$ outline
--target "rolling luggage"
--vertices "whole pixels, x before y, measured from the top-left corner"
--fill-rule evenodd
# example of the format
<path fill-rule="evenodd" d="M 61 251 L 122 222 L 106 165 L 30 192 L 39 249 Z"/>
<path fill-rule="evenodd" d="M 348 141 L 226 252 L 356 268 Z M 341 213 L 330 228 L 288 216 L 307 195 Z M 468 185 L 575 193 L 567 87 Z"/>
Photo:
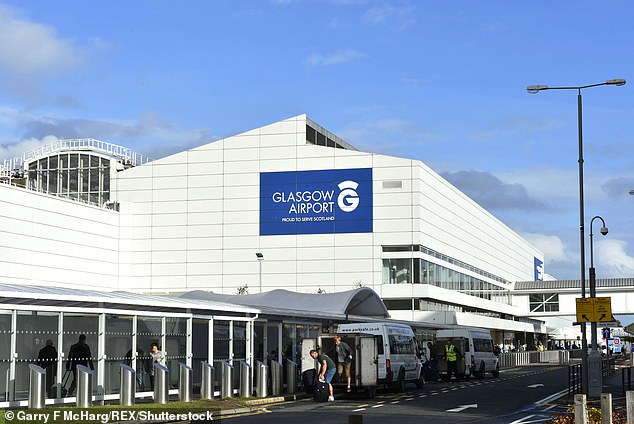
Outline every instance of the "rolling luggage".
<path fill-rule="evenodd" d="M 314 388 L 316 377 L 316 370 L 314 369 L 309 369 L 303 372 L 302 373 L 302 383 L 306 394 L 313 394 L 314 392 Z"/>
<path fill-rule="evenodd" d="M 63 398 L 67 396 L 67 390 L 66 386 L 68 383 L 69 377 L 70 379 L 71 372 L 70 370 L 66 370 L 63 375 L 61 383 L 54 384 L 49 390 L 48 397 L 51 398 L 56 398 L 57 396 L 57 390 L 58 386 L 61 386 L 61 397 Z"/>
<path fill-rule="evenodd" d="M 329 393 L 329 387 L 328 383 L 319 381 L 318 378 L 315 378 L 314 391 L 314 401 L 319 402 L 324 402 L 328 401 Z"/>

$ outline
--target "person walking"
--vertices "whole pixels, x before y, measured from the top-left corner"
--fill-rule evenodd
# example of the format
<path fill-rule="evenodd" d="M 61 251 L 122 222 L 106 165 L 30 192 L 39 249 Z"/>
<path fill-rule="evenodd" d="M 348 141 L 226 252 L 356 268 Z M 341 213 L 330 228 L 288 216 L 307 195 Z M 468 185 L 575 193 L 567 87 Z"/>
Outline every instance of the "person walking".
<path fill-rule="evenodd" d="M 37 365 L 45 370 L 46 374 L 45 387 L 46 393 L 50 398 L 50 391 L 54 383 L 57 372 L 58 353 L 51 339 L 47 339 L 44 347 L 38 351 Z"/>
<path fill-rule="evenodd" d="M 450 338 L 447 343 L 445 347 L 445 358 L 447 366 L 447 381 L 451 381 L 452 372 L 455 376 L 458 380 L 458 376 L 457 361 L 458 357 L 462 358 L 462 354 L 457 348 L 454 344 L 452 339 Z"/>
<path fill-rule="evenodd" d="M 69 397 L 72 395 L 76 387 L 76 377 L 77 371 L 76 369 L 77 365 L 87 366 L 92 370 L 94 370 L 91 351 L 89 346 L 86 342 L 86 337 L 84 334 L 80 334 L 77 342 L 70 347 L 68 358 L 68 362 L 66 364 L 66 369 L 71 371 L 73 376 L 73 380 L 67 393 Z"/>
<path fill-rule="evenodd" d="M 351 392 L 351 372 L 352 350 L 348 344 L 342 341 L 340 336 L 335 336 L 335 344 L 329 356 L 337 361 L 337 369 L 338 381 L 341 381 L 344 369 L 347 380 L 347 392 Z"/>
<path fill-rule="evenodd" d="M 163 353 L 156 342 L 151 343 L 150 358 L 151 362 L 150 362 L 148 371 L 150 378 L 150 383 L 152 392 L 154 389 L 155 367 L 155 364 L 162 364 L 165 358 Z"/>
<path fill-rule="evenodd" d="M 333 388 L 331 382 L 336 370 L 335 369 L 336 366 L 333 360 L 328 356 L 324 354 L 320 354 L 315 350 L 310 350 L 310 356 L 318 361 L 320 365 L 319 376 L 319 381 L 328 383 L 329 389 L 329 395 L 328 400 L 329 402 L 334 401 Z"/>

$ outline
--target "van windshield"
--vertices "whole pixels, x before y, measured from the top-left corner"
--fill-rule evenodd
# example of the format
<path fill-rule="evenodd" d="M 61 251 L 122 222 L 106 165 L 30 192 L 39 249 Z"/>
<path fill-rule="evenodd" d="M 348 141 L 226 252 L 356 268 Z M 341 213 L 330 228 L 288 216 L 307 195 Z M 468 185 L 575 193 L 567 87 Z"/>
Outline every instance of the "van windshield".
<path fill-rule="evenodd" d="M 391 354 L 416 354 L 416 346 L 414 337 L 409 336 L 389 335 L 389 339 L 390 347 Z"/>
<path fill-rule="evenodd" d="M 473 341 L 474 346 L 474 350 L 477 352 L 493 352 L 492 341 L 489 339 L 480 339 L 474 338 Z"/>

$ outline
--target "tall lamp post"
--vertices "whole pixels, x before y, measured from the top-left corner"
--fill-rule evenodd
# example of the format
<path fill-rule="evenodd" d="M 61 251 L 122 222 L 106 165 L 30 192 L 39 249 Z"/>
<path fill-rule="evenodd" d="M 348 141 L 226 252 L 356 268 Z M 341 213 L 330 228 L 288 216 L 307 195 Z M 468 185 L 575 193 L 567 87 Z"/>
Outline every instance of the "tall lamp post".
<path fill-rule="evenodd" d="M 262 293 L 262 261 L 264 260 L 264 256 L 262 253 L 258 252 L 256 252 L 256 257 L 258 261 L 259 265 L 259 293 Z"/>
<path fill-rule="evenodd" d="M 603 218 L 599 216 L 595 216 L 591 219 L 590 226 L 590 232 L 589 236 L 590 242 L 590 266 L 589 270 L 590 288 L 590 298 L 596 298 L 596 276 L 593 259 L 593 224 L 596 219 L 601 220 L 602 226 L 599 232 L 604 236 L 608 234 L 608 229 Z M 592 349 L 590 354 L 591 356 L 590 361 L 600 364 L 601 356 L 598 350 L 597 339 L 597 322 L 591 322 L 591 343 Z M 598 379 L 599 384 L 598 387 L 598 393 L 592 393 L 593 386 L 590 386 L 591 394 L 598 396 L 601 394 L 602 383 L 601 385 L 602 377 L 602 373 L 599 365 L 596 369 L 590 370 L 595 373 L 594 380 Z"/>
<path fill-rule="evenodd" d="M 577 97 L 578 113 L 578 150 L 579 156 L 578 160 L 579 172 L 579 206 L 580 246 L 580 269 L 581 297 L 586 298 L 585 271 L 585 254 L 584 231 L 584 200 L 583 177 L 583 142 L 582 119 L 582 89 L 606 85 L 622 86 L 627 82 L 623 79 L 612 79 L 601 83 L 578 86 L 570 86 L 550 87 L 546 85 L 535 85 L 526 87 L 529 94 L 535 94 L 541 91 L 552 90 L 576 90 L 578 93 Z M 583 391 L 590 396 L 589 383 L 589 369 L 587 343 L 586 327 L 585 323 L 581 323 L 582 345 Z M 599 394 L 601 388 L 599 386 Z"/>

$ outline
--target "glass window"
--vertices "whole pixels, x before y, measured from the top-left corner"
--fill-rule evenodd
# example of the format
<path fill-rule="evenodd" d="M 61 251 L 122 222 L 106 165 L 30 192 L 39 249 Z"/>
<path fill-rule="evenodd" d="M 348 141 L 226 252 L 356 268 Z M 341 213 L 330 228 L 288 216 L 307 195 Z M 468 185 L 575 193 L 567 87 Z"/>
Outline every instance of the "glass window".
<path fill-rule="evenodd" d="M 61 154 L 63 155 L 59 155 L 59 161 L 60 159 L 59 167 L 67 169 L 69 166 L 68 154 Z"/>
<path fill-rule="evenodd" d="M 99 364 L 97 360 L 98 346 L 98 334 L 99 322 L 98 315 L 74 313 L 64 313 L 63 326 L 63 344 L 62 349 L 65 354 L 63 362 L 63 366 L 64 370 L 68 361 L 71 346 L 77 344 L 81 334 L 86 336 L 85 344 L 89 347 L 86 351 L 90 350 L 90 356 L 86 357 L 80 357 L 76 363 L 82 365 L 90 367 L 91 364 L 96 376 Z M 95 393 L 96 385 L 96 378 L 93 378 L 93 394 Z M 69 389 L 68 396 L 75 395 L 76 391 L 71 394 Z M 71 386 L 72 388 L 72 376 L 71 379 Z"/>
<path fill-rule="evenodd" d="M 409 336 L 389 335 L 390 350 L 391 354 L 416 354 L 415 338 Z"/>
<path fill-rule="evenodd" d="M 69 168 L 74 169 L 78 168 L 78 155 L 76 154 L 70 154 L 70 163 Z"/>
<path fill-rule="evenodd" d="M 72 193 L 76 193 L 79 191 L 78 178 L 78 170 L 76 169 L 71 169 L 69 172 L 69 192 Z"/>
<path fill-rule="evenodd" d="M 222 362 L 226 362 L 230 361 L 229 352 L 230 337 L 229 328 L 229 321 L 215 320 L 213 322 L 213 358 L 214 372 L 216 377 L 216 381 L 220 381 L 222 365 Z M 235 367 L 233 372 L 239 372 Z"/>
<path fill-rule="evenodd" d="M 48 188 L 48 193 L 55 194 L 57 194 L 58 190 L 58 174 L 56 170 L 51 170 L 53 171 L 49 171 Z"/>
<path fill-rule="evenodd" d="M 43 158 L 38 161 L 39 167 L 39 169 L 45 170 L 43 169 L 48 169 L 48 158 Z"/>
<path fill-rule="evenodd" d="M 166 320 L 166 344 L 163 350 L 166 356 L 166 365 L 169 369 L 170 381 L 173 386 L 178 386 L 179 370 L 179 362 L 185 362 L 187 357 L 186 347 L 187 337 L 187 318 L 178 317 L 168 317 Z"/>
<path fill-rule="evenodd" d="M 58 165 L 58 157 L 57 155 L 55 156 L 50 156 L 49 159 L 49 169 L 57 169 Z"/>
<path fill-rule="evenodd" d="M 98 192 L 99 190 L 99 170 L 97 169 L 91 169 L 90 172 L 90 192 Z"/>
<path fill-rule="evenodd" d="M 131 359 L 133 355 L 132 348 L 132 326 L 133 318 L 129 316 L 109 315 L 104 316 L 106 320 L 105 327 L 105 352 L 106 358 L 104 362 L 105 370 L 105 375 L 104 388 L 106 394 L 119 393 L 120 385 L 120 364 L 136 367 L 137 376 L 137 382 L 136 389 L 138 392 L 145 391 L 147 369 L 147 360 L 143 358 L 145 356 L 139 344 L 138 350 L 141 358 L 136 360 L 133 364 Z"/>
<path fill-rule="evenodd" d="M 195 386 L 200 386 L 202 379 L 202 373 L 201 362 L 208 362 L 209 324 L 209 319 L 193 319 L 192 326 L 192 340 L 194 341 L 192 344 L 192 358 L 193 380 Z M 215 383 L 214 385 L 214 392 L 215 390 Z"/>
<path fill-rule="evenodd" d="M 306 128 L 306 135 L 307 141 L 313 144 L 317 143 L 316 142 L 316 130 L 311 127 L 307 125 Z"/>
<path fill-rule="evenodd" d="M 12 316 L 10 313 L 0 312 L 0 375 L 4 380 L 6 376 L 8 376 L 11 360 L 11 330 Z M 0 401 L 7 401 L 7 392 L 2 385 L 3 389 L 0 392 Z"/>
<path fill-rule="evenodd" d="M 477 352 L 493 352 L 492 341 L 489 339 L 478 339 L 474 338 L 473 340 L 474 346 L 474 351 Z"/>
<path fill-rule="evenodd" d="M 322 133 L 317 132 L 317 137 L 316 144 L 321 146 L 325 146 L 326 144 L 326 139 L 325 135 L 321 134 Z"/>

